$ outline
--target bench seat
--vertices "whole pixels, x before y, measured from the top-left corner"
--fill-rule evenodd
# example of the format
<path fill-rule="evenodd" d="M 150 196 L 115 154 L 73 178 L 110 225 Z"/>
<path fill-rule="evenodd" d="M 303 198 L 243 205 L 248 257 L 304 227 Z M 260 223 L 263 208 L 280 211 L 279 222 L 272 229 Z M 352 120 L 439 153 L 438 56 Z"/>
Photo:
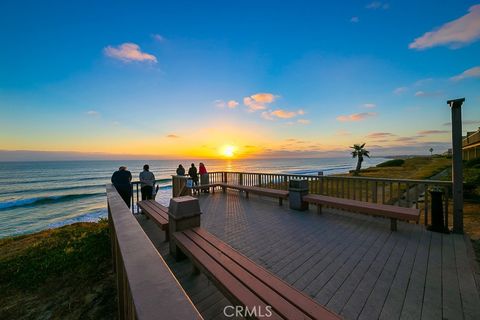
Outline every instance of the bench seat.
<path fill-rule="evenodd" d="M 354 212 L 377 216 L 387 217 L 391 219 L 391 231 L 397 231 L 397 220 L 412 221 L 418 223 L 420 215 L 420 210 L 415 208 L 410 208 L 388 205 L 372 203 L 355 200 L 319 195 L 309 194 L 302 197 L 302 200 L 308 203 L 317 205 L 318 211 L 320 214 L 321 212 L 322 205 L 333 207 L 345 210 L 350 210 Z"/>
<path fill-rule="evenodd" d="M 279 205 L 283 205 L 283 200 L 288 198 L 289 192 L 285 190 L 272 189 L 268 188 L 264 188 L 252 186 L 246 186 L 235 184 L 225 183 L 221 183 L 223 184 L 220 184 L 224 191 L 225 191 L 226 188 L 230 188 L 238 190 L 243 191 L 245 192 L 247 199 L 250 192 L 251 193 L 277 198 L 279 199 Z"/>
<path fill-rule="evenodd" d="M 175 232 L 173 236 L 176 244 L 207 277 L 212 280 L 233 304 L 243 306 L 249 311 L 256 310 L 257 313 L 251 317 L 255 318 L 282 319 L 340 319 L 340 317 L 301 292 L 297 290 L 279 278 L 275 276 L 205 230 L 198 227 L 183 231 Z M 269 318 L 268 310 L 272 311 Z"/>
<path fill-rule="evenodd" d="M 170 240 L 169 239 L 168 222 L 169 224 L 168 208 L 162 205 L 154 200 L 144 200 L 138 202 L 138 206 L 142 209 L 142 213 L 144 213 L 147 217 L 152 219 L 160 228 L 162 230 L 166 232 L 166 241 Z"/>

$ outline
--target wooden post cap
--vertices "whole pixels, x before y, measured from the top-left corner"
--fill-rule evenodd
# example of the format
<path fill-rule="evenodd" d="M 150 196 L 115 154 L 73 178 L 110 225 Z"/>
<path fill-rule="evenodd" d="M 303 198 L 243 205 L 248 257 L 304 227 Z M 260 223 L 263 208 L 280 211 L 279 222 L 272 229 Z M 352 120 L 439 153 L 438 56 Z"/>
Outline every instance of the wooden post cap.
<path fill-rule="evenodd" d="M 170 202 L 169 209 L 168 213 L 171 218 L 177 220 L 191 217 L 196 216 L 201 214 L 199 203 L 198 199 L 191 196 L 183 196 L 179 197 L 171 198 Z"/>

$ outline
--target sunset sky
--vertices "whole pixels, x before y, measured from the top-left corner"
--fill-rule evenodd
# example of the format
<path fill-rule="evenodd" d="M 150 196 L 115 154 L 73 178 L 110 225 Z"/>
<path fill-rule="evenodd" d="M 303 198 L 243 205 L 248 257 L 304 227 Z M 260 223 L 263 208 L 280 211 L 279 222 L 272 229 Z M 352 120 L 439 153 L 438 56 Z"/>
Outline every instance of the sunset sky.
<path fill-rule="evenodd" d="M 373 155 L 412 154 L 428 154 L 430 146 L 439 154 L 449 148 L 451 139 L 450 112 L 446 100 L 463 97 L 467 98 L 463 108 L 464 132 L 476 130 L 480 125 L 480 1 L 435 1 L 167 1 L 4 1 L 0 4 L 0 160 L 35 159 L 41 154 L 61 158 L 68 154 L 80 158 L 132 158 L 317 157 L 346 155 L 351 144 L 364 142 Z"/>

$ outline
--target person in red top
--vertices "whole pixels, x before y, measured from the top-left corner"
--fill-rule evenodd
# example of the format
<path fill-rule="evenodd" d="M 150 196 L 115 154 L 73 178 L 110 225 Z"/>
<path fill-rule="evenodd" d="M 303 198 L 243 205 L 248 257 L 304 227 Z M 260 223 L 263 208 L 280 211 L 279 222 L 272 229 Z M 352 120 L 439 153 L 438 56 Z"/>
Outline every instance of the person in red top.
<path fill-rule="evenodd" d="M 199 165 L 200 183 L 201 185 L 205 185 L 209 184 L 209 178 L 206 167 L 205 167 L 204 163 L 200 163 Z M 202 192 L 208 193 L 209 191 L 208 186 L 206 189 L 202 189 Z"/>

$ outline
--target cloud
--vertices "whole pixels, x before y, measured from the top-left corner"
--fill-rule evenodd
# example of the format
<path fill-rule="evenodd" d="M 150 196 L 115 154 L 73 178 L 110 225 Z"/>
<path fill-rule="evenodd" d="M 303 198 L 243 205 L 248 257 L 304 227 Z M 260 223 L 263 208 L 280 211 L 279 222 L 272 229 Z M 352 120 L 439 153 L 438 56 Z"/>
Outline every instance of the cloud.
<path fill-rule="evenodd" d="M 297 111 L 290 111 L 279 109 L 275 109 L 277 110 L 269 111 L 264 111 L 261 116 L 265 119 L 270 120 L 275 120 L 275 118 L 286 119 L 290 119 L 300 115 L 304 115 L 305 114 L 304 110 L 301 109 Z"/>
<path fill-rule="evenodd" d="M 177 135 L 173 134 L 169 134 L 165 137 L 174 139 L 181 138 Z"/>
<path fill-rule="evenodd" d="M 368 134 L 366 137 L 370 139 L 377 139 L 390 137 L 395 136 L 394 134 L 386 132 L 375 132 Z"/>
<path fill-rule="evenodd" d="M 450 79 L 454 81 L 458 81 L 469 78 L 473 78 L 480 77 L 480 66 L 477 66 L 466 70 L 460 74 L 451 78 Z"/>
<path fill-rule="evenodd" d="M 351 18 L 350 21 L 350 22 L 354 23 L 358 23 L 360 21 L 359 18 L 360 17 L 355 16 Z"/>
<path fill-rule="evenodd" d="M 163 42 L 166 41 L 166 38 L 163 36 L 159 34 L 153 34 L 151 35 L 154 40 L 159 42 Z"/>
<path fill-rule="evenodd" d="M 480 124 L 480 120 L 466 120 L 461 122 L 463 123 L 461 124 L 466 125 L 475 125 Z M 445 126 L 451 126 L 452 123 L 451 122 L 447 122 L 442 124 Z"/>
<path fill-rule="evenodd" d="M 419 131 L 418 134 L 421 135 L 425 135 L 440 134 L 449 133 L 449 131 L 443 130 L 425 130 L 423 131 Z"/>
<path fill-rule="evenodd" d="M 367 119 L 365 118 L 373 117 L 377 115 L 377 113 L 371 112 L 365 112 L 363 113 L 358 113 L 347 115 L 341 115 L 336 118 L 337 120 L 341 122 L 356 121 L 361 121 Z"/>
<path fill-rule="evenodd" d="M 394 95 L 395 94 L 398 95 L 400 95 L 408 90 L 408 88 L 406 87 L 399 87 L 393 90 Z"/>
<path fill-rule="evenodd" d="M 420 50 L 442 45 L 450 45 L 451 48 L 457 48 L 475 41 L 480 38 L 480 4 L 469 7 L 469 13 L 455 20 L 451 21 L 432 31 L 426 33 L 409 44 L 409 48 Z"/>
<path fill-rule="evenodd" d="M 228 108 L 231 108 L 232 109 L 236 107 L 236 105 L 237 107 L 239 103 L 237 101 L 233 100 L 229 100 L 227 103 Z"/>
<path fill-rule="evenodd" d="M 215 100 L 214 103 L 215 106 L 219 108 L 223 108 L 227 105 L 226 104 L 223 100 Z"/>
<path fill-rule="evenodd" d="M 376 104 L 370 103 L 367 103 L 363 104 L 363 107 L 368 108 L 375 108 L 376 106 Z"/>
<path fill-rule="evenodd" d="M 311 121 L 307 119 L 299 119 L 298 118 L 297 123 L 306 125 L 311 123 Z"/>
<path fill-rule="evenodd" d="M 417 97 L 433 97 L 442 95 L 442 92 L 440 91 L 431 92 L 427 92 L 420 90 L 421 91 L 417 91 L 414 95 Z"/>
<path fill-rule="evenodd" d="M 251 98 L 260 103 L 272 103 L 276 98 L 276 96 L 272 94 L 268 93 L 257 93 L 259 94 L 252 95 Z"/>
<path fill-rule="evenodd" d="M 368 4 L 367 4 L 365 8 L 373 10 L 381 9 L 383 10 L 387 10 L 389 8 L 389 4 L 388 3 L 384 3 L 379 1 L 374 1 Z"/>
<path fill-rule="evenodd" d="M 89 110 L 91 111 L 87 111 L 86 114 L 89 116 L 93 116 L 91 117 L 98 116 L 101 114 L 99 112 L 94 110 Z"/>
<path fill-rule="evenodd" d="M 116 47 L 109 46 L 104 49 L 104 53 L 106 56 L 126 62 L 137 61 L 143 62 L 144 61 L 148 62 L 157 63 L 157 60 L 155 56 L 147 53 L 142 52 L 137 44 L 131 43 L 124 43 Z"/>
<path fill-rule="evenodd" d="M 243 101 L 244 105 L 248 107 L 248 111 L 250 112 L 254 112 L 260 110 L 264 110 L 267 108 L 266 104 L 269 104 L 275 101 L 278 96 L 276 96 L 270 93 L 258 93 L 248 97 L 244 97 Z"/>

